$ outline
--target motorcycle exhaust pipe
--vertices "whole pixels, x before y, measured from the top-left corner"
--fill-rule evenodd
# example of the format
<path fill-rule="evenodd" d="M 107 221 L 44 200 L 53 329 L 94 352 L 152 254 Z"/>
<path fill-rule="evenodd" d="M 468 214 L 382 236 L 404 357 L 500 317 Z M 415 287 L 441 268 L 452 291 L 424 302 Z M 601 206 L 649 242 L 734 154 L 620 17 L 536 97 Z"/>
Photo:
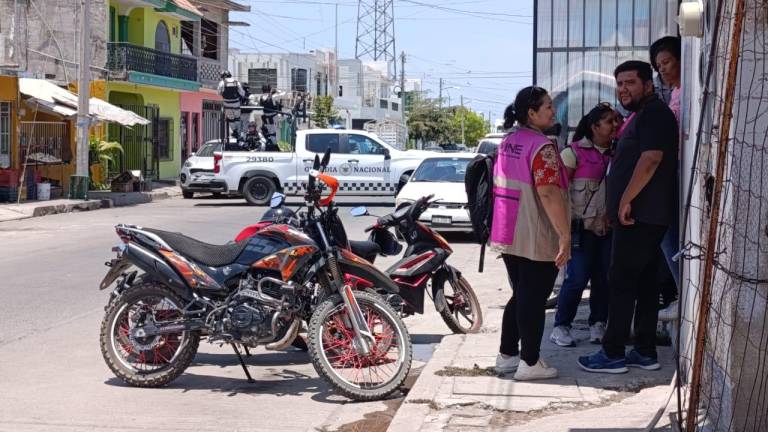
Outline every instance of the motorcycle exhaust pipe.
<path fill-rule="evenodd" d="M 298 334 L 301 326 L 301 319 L 295 318 L 290 325 L 284 337 L 277 341 L 270 343 L 265 346 L 267 350 L 279 350 L 289 347 Z"/>

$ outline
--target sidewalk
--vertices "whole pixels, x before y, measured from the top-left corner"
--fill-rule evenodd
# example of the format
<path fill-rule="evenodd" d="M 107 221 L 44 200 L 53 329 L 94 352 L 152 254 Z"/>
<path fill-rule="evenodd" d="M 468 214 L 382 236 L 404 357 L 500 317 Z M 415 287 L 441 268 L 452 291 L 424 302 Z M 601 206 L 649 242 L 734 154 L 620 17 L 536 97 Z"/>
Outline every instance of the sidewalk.
<path fill-rule="evenodd" d="M 44 201 L 31 201 L 18 204 L 14 203 L 6 203 L 0 204 L 0 223 L 8 221 L 25 219 L 53 214 L 95 210 L 119 206 L 140 204 L 173 197 L 181 195 L 180 187 L 173 185 L 157 184 L 152 192 L 120 193 L 98 192 L 89 192 L 90 200 L 77 200 L 63 199 Z"/>
<path fill-rule="evenodd" d="M 671 347 L 659 347 L 661 371 L 632 370 L 626 374 L 617 375 L 588 373 L 580 369 L 576 362 L 577 357 L 601 348 L 588 342 L 589 332 L 587 322 L 588 309 L 586 298 L 580 307 L 573 333 L 579 344 L 574 348 L 558 347 L 549 341 L 555 312 L 547 311 L 547 323 L 542 344 L 542 358 L 559 370 L 559 379 L 516 383 L 511 374 L 498 377 L 493 370 L 500 339 L 499 331 L 504 307 L 510 293 L 509 287 L 488 291 L 488 283 L 496 285 L 504 271 L 498 260 L 487 259 L 485 274 L 465 274 L 479 293 L 484 309 L 484 327 L 479 334 L 445 336 L 389 426 L 390 431 L 467 431 L 478 430 L 529 431 L 643 431 L 670 394 L 670 383 L 675 369 Z M 669 418 L 666 413 L 656 427 L 668 431 Z"/>

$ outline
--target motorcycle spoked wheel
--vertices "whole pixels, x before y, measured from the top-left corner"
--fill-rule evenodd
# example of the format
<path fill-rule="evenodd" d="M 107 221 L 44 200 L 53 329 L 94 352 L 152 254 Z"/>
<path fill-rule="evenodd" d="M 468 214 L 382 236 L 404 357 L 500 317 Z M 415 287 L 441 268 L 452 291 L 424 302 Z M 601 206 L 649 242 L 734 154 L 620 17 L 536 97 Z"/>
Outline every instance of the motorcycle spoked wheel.
<path fill-rule="evenodd" d="M 328 381 L 337 392 L 355 401 L 369 401 L 383 399 L 399 389 L 406 378 L 410 369 L 412 360 L 412 347 L 410 337 L 402 320 L 389 304 L 378 296 L 362 292 L 356 292 L 355 297 L 376 341 L 368 355 L 359 354 L 353 346 L 354 332 L 342 298 L 338 295 L 331 296 L 318 305 L 311 319 L 308 333 L 309 351 L 313 365 L 318 374 Z"/>
<path fill-rule="evenodd" d="M 125 291 L 108 305 L 105 316 L 101 323 L 100 342 L 102 354 L 107 365 L 117 377 L 131 385 L 139 387 L 158 387 L 166 385 L 182 374 L 193 360 L 199 345 L 200 333 L 189 331 L 146 337 L 137 337 L 131 333 L 138 326 L 153 322 L 158 323 L 177 319 L 182 316 L 183 301 L 170 289 L 156 282 L 146 281 L 136 285 Z"/>
<path fill-rule="evenodd" d="M 463 276 L 459 276 L 452 284 L 450 280 L 444 280 L 442 289 L 436 291 L 436 305 L 443 301 L 438 297 L 442 296 L 445 302 L 446 306 L 439 312 L 443 320 L 450 329 L 456 334 L 476 333 L 480 331 L 483 321 L 481 306 L 477 297 L 468 281 Z"/>

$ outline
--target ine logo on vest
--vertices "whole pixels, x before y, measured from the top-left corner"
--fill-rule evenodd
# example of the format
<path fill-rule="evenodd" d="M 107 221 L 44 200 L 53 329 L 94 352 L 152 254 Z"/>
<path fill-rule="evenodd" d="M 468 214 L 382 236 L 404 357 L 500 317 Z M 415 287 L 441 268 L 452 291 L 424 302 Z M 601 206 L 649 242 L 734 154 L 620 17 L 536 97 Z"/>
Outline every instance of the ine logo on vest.
<path fill-rule="evenodd" d="M 513 159 L 518 159 L 522 156 L 523 148 L 523 144 L 513 143 L 508 141 L 502 144 L 503 148 L 503 152 L 499 153 L 506 153 L 505 156 L 515 158 Z"/>

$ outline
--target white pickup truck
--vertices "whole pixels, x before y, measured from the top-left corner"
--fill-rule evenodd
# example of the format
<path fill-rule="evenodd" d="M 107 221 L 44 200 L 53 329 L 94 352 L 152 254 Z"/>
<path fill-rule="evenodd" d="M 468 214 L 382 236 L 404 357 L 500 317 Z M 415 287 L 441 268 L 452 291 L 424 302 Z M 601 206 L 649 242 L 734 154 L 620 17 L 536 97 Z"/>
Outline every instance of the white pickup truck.
<path fill-rule="evenodd" d="M 289 152 L 227 151 L 214 153 L 214 174 L 205 182 L 203 178 L 196 184 L 199 189 L 204 182 L 211 185 L 211 191 L 232 195 L 242 195 L 252 205 L 265 205 L 276 190 L 289 195 L 301 195 L 316 153 L 321 156 L 328 148 L 332 150 L 327 172 L 340 180 L 339 195 L 372 196 L 394 196 L 407 181 L 410 175 L 424 158 L 437 155 L 432 152 L 411 150 L 403 151 L 393 148 L 373 134 L 357 130 L 311 129 L 297 131 L 294 151 Z"/>

